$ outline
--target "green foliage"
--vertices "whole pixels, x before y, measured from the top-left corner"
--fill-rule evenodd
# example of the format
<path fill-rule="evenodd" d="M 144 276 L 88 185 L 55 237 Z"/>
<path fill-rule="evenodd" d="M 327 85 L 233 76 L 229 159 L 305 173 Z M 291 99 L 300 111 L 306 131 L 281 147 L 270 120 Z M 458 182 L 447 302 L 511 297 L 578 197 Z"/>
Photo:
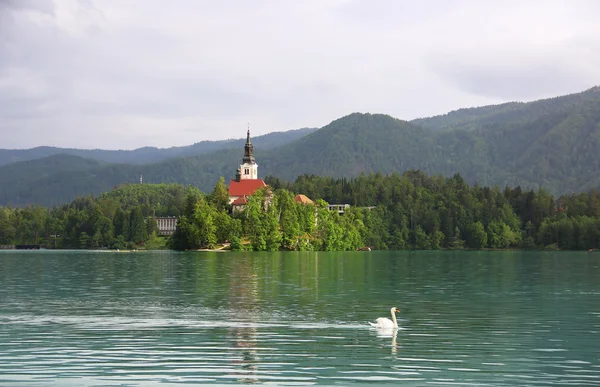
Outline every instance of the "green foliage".
<path fill-rule="evenodd" d="M 96 198 L 89 196 L 78 198 L 69 204 L 48 209 L 37 206 L 18 208 L 0 207 L 0 244 L 39 244 L 51 248 L 84 248 L 88 249 L 125 248 L 160 248 L 164 246 L 179 250 L 214 248 L 229 241 L 233 250 L 251 249 L 256 251 L 293 250 L 320 250 L 335 251 L 354 250 L 367 246 L 377 249 L 543 248 L 550 246 L 557 249 L 594 249 L 600 247 L 600 194 L 596 191 L 556 197 L 544 190 L 471 186 L 458 174 L 448 178 L 427 175 L 419 171 L 408 171 L 402 175 L 364 174 L 355 179 L 302 176 L 292 183 L 278 180 L 282 187 L 274 191 L 268 187 L 248 197 L 245 209 L 231 214 L 217 194 L 222 187 L 207 196 L 192 188 L 144 185 L 123 188 Z M 156 223 L 150 214 L 173 198 L 174 212 L 179 213 L 176 231 L 168 241 L 156 236 Z M 293 192 L 308 192 L 317 205 L 309 205 L 295 202 Z M 328 203 L 352 203 L 341 215 L 327 208 Z"/>
<path fill-rule="evenodd" d="M 192 218 L 192 223 L 190 226 L 195 228 L 197 230 L 194 234 L 196 237 L 196 242 L 199 246 L 213 249 L 217 242 L 217 227 L 215 224 L 215 217 L 217 213 L 216 208 L 210 205 L 207 201 L 201 198 L 197 202 Z"/>
<path fill-rule="evenodd" d="M 229 199 L 228 188 L 225 183 L 224 177 L 221 177 L 214 187 L 212 192 L 210 196 L 210 201 L 213 206 L 219 211 L 226 211 L 228 207 Z"/>
<path fill-rule="evenodd" d="M 145 248 L 148 250 L 163 250 L 167 248 L 167 238 L 158 236 L 154 233 L 149 236 L 149 238 L 145 243 Z"/>
<path fill-rule="evenodd" d="M 282 247 L 287 250 L 293 250 L 297 249 L 299 241 L 298 240 L 301 234 L 300 230 L 301 226 L 298 214 L 298 206 L 294 201 L 292 193 L 286 190 L 280 190 L 276 191 L 278 197 L 276 209 L 281 227 L 282 236 Z"/>
<path fill-rule="evenodd" d="M 484 226 L 481 221 L 476 221 L 470 225 L 467 229 L 465 234 L 466 238 L 466 242 L 469 247 L 476 249 L 480 249 L 484 248 L 487 244 L 488 238 L 487 234 L 485 231 Z"/>
<path fill-rule="evenodd" d="M 126 186 L 104 194 L 97 198 L 89 196 L 77 198 L 71 203 L 50 209 L 34 206 L 13 209 L 0 207 L 0 244 L 40 244 L 49 248 L 73 248 L 102 249 L 113 248 L 118 249 L 143 247 L 147 243 L 158 248 L 164 247 L 165 240 L 156 236 L 158 229 L 152 215 L 161 209 L 170 208 L 177 214 L 182 212 L 185 197 L 181 193 L 187 193 L 193 197 L 201 193 L 195 188 L 171 185 L 139 185 L 134 187 Z"/>
<path fill-rule="evenodd" d="M 144 219 L 140 207 L 135 207 L 130 213 L 129 223 L 130 225 L 130 240 L 137 244 L 141 243 L 146 240 L 148 236 L 146 227 Z"/>
<path fill-rule="evenodd" d="M 240 251 L 244 249 L 243 244 L 241 238 L 237 236 L 233 236 L 232 238 L 231 236 L 231 242 L 230 247 L 231 245 L 231 250 L 236 251 Z"/>

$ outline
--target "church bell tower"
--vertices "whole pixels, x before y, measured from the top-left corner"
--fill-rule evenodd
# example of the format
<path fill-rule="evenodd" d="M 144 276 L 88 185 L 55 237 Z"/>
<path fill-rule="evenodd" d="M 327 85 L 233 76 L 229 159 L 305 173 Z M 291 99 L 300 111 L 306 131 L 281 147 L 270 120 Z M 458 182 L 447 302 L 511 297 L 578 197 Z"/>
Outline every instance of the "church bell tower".
<path fill-rule="evenodd" d="M 249 128 L 247 132 L 247 137 L 245 145 L 244 150 L 243 164 L 240 165 L 236 178 L 239 182 L 239 180 L 251 180 L 258 179 L 257 165 L 255 159 L 253 155 L 253 146 L 250 139 L 250 133 Z"/>

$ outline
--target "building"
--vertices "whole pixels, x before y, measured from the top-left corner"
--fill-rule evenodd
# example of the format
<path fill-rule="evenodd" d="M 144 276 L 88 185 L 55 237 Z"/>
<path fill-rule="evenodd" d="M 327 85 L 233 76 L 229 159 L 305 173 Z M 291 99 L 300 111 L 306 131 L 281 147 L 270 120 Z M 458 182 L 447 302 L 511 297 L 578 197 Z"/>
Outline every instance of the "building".
<path fill-rule="evenodd" d="M 267 186 L 263 180 L 258 178 L 258 167 L 253 154 L 253 146 L 250 139 L 250 132 L 248 129 L 246 142 L 244 148 L 244 155 L 242 160 L 242 164 L 238 167 L 235 179 L 231 180 L 229 187 L 229 202 L 232 206 L 233 212 L 243 209 L 247 202 L 247 197 L 251 195 L 259 189 Z"/>
<path fill-rule="evenodd" d="M 330 204 L 329 203 L 328 208 L 330 211 L 337 211 L 340 215 L 344 213 L 346 209 L 347 209 L 351 206 L 348 204 Z"/>
<path fill-rule="evenodd" d="M 309 198 L 305 195 L 301 194 L 299 194 L 294 197 L 294 201 L 305 205 L 315 205 L 315 203 Z"/>
<path fill-rule="evenodd" d="M 175 232 L 177 224 L 177 217 L 157 217 L 155 218 L 159 232 L 159 235 L 164 236 L 170 236 Z"/>

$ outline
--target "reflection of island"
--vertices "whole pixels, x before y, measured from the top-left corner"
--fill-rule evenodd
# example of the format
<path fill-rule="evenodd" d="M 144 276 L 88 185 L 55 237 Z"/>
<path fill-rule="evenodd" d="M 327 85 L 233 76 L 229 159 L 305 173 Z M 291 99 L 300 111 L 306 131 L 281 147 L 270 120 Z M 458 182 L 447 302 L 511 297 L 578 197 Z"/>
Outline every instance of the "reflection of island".
<path fill-rule="evenodd" d="M 257 329 L 255 325 L 259 322 L 258 276 L 253 271 L 252 260 L 248 257 L 237 261 L 230 277 L 229 292 L 229 308 L 244 319 L 238 327 L 231 328 L 231 337 L 233 341 L 234 352 L 231 357 L 234 370 L 233 373 L 237 378 L 238 382 L 249 384 L 252 383 L 259 383 L 260 381 L 256 376 L 258 369 L 257 365 L 259 360 L 256 347 L 257 341 Z"/>
<path fill-rule="evenodd" d="M 397 338 L 398 328 L 378 328 L 380 327 L 376 328 L 378 338 L 391 338 L 391 353 L 396 355 L 399 345 L 397 342 Z"/>

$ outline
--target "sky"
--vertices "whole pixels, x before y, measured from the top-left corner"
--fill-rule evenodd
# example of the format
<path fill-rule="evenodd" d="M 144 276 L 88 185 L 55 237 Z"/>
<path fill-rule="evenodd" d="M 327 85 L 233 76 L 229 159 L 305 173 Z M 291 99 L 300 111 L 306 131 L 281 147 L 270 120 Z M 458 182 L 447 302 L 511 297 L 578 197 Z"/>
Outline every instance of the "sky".
<path fill-rule="evenodd" d="M 405 120 L 447 113 L 455 109 L 514 101 L 528 101 L 583 91 L 600 83 L 600 0 L 488 0 L 216 0 L 0 0 L 0 149 L 29 148 L 42 145 L 79 148 L 133 149 L 145 146 L 166 147 L 188 145 L 201 141 L 244 137 L 248 124 L 253 135 L 309 127 L 322 127 L 336 119 L 355 112 L 387 114 Z"/>

